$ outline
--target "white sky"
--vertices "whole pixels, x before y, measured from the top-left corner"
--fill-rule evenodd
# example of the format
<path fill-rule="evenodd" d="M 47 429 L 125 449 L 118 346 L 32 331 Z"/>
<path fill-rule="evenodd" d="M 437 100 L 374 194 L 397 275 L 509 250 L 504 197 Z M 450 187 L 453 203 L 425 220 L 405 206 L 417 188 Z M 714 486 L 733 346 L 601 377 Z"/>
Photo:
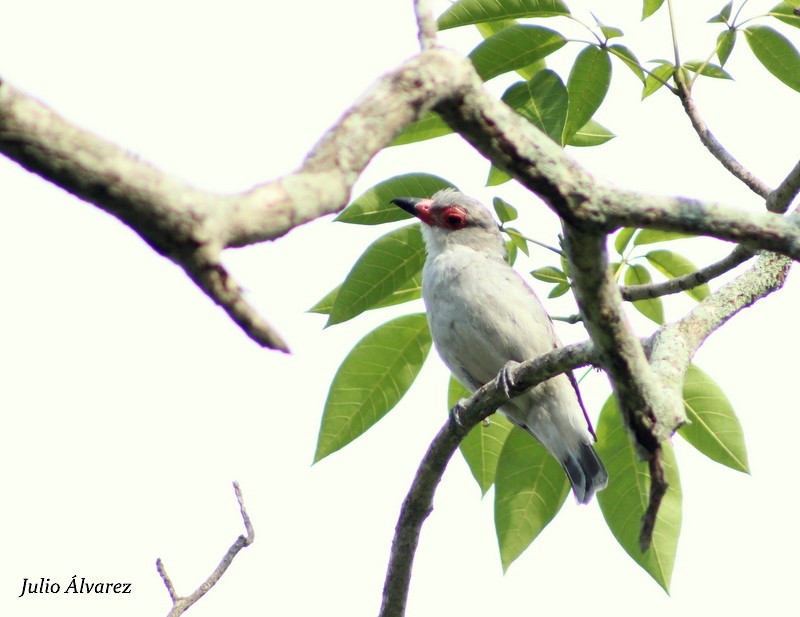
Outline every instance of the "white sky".
<path fill-rule="evenodd" d="M 273 244 L 231 252 L 225 257 L 254 302 L 289 341 L 295 353 L 290 357 L 256 348 L 175 266 L 157 255 L 120 222 L 0 158 L 0 257 L 5 265 L 0 327 L 0 407 L 5 418 L 0 443 L 3 507 L 0 614 L 21 617 L 60 614 L 166 615 L 169 600 L 153 564 L 161 556 L 180 593 L 189 593 L 204 579 L 242 528 L 230 481 L 239 480 L 256 530 L 256 543 L 240 555 L 220 585 L 190 611 L 193 616 L 228 614 L 237 609 L 261 615 L 372 615 L 377 611 L 396 514 L 425 447 L 445 418 L 445 370 L 434 355 L 402 404 L 354 445 L 311 467 L 320 416 L 331 377 L 349 348 L 365 331 L 407 308 L 370 315 L 322 332 L 323 318 L 303 312 L 341 279 L 377 231 L 320 220 Z M 38 97 L 68 118 L 200 187 L 233 192 L 291 171 L 330 124 L 380 75 L 417 51 L 410 0 L 285 3 L 98 2 L 18 2 L 4 15 L 0 51 L 0 77 Z M 530 549 L 502 576 L 492 521 L 492 494 L 482 499 L 461 458 L 454 459 L 439 490 L 416 560 L 408 614 L 525 615 L 588 611 L 621 615 L 730 614 L 774 613 L 796 604 L 797 563 L 795 437 L 799 428 L 794 381 L 798 287 L 792 278 L 784 291 L 744 312 L 707 343 L 696 360 L 728 393 L 746 430 L 752 477 L 715 465 L 676 438 L 684 493 L 684 521 L 670 599 L 615 543 L 595 503 L 579 508 L 571 500 Z M 614 94 L 597 118 L 620 136 L 604 148 L 571 152 L 597 175 L 629 188 L 700 197 L 756 209 L 762 206 L 701 148 L 674 98 L 662 92 L 640 104 L 637 80 L 615 63 Z M 761 178 L 774 186 L 798 159 L 797 95 L 756 66 L 740 39 L 729 66 L 737 82 L 700 82 L 695 93 L 700 108 L 723 143 Z M 492 192 L 482 187 L 487 163 L 456 137 L 379 154 L 360 181 L 354 194 L 391 175 L 413 171 L 437 173 L 487 201 L 496 194 L 525 210 L 526 232 L 552 243 L 558 222 L 537 200 L 510 184 Z M 132 582 L 131 596 L 19 595 L 23 579 L 49 578 L 65 589 L 73 574 L 91 581 Z M 663 14 L 627 43 L 644 59 L 669 56 L 671 47 Z M 685 59 L 706 57 L 719 26 L 680 26 Z M 641 3 L 599 11 L 602 21 L 634 31 Z M 721 2 L 676 2 L 680 16 L 702 24 Z M 587 378 L 584 392 L 595 417 L 608 391 L 604 376 Z M 715 244 L 707 252 L 688 241 L 686 249 L 698 262 L 729 250 Z M 441 37 L 467 51 L 477 38 L 472 32 Z M 554 314 L 573 312 L 568 298 L 550 305 Z M 564 340 L 582 340 L 582 330 L 563 327 Z M 571 46 L 553 65 L 562 68 L 579 47 Z M 587 2 L 575 2 L 572 9 L 588 21 Z M 551 263 L 543 250 L 527 268 Z M 752 14 L 774 3 L 752 1 Z M 675 319 L 688 302 L 666 313 Z"/>

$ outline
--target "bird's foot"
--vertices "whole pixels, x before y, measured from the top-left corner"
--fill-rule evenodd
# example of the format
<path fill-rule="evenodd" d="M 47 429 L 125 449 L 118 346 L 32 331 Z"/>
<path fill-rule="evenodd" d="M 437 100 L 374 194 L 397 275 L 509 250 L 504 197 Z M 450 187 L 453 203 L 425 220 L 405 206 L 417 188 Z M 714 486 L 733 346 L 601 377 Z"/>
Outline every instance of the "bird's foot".
<path fill-rule="evenodd" d="M 511 391 L 515 385 L 511 373 L 521 364 L 512 360 L 507 362 L 501 370 L 498 376 L 498 384 L 502 392 L 509 398 L 512 396 Z"/>
<path fill-rule="evenodd" d="M 466 409 L 467 398 L 460 398 L 456 403 L 449 411 L 449 418 L 452 423 L 459 427 L 463 428 L 464 424 L 462 420 L 462 416 Z"/>

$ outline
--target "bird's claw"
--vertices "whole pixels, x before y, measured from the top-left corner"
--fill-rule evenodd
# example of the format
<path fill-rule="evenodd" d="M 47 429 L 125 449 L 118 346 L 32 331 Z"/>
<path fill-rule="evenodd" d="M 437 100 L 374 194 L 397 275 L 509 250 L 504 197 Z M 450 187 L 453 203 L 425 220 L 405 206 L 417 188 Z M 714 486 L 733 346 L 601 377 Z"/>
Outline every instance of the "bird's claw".
<path fill-rule="evenodd" d="M 501 390 L 507 397 L 511 398 L 511 391 L 514 386 L 514 380 L 512 379 L 511 372 L 518 367 L 520 363 L 512 360 L 506 363 L 501 370 L 498 376 L 498 385 Z"/>
<path fill-rule="evenodd" d="M 462 416 L 466 409 L 466 404 L 469 399 L 463 398 L 458 400 L 454 406 L 449 410 L 449 418 L 452 423 L 459 427 L 463 428 L 464 424 L 462 420 Z"/>

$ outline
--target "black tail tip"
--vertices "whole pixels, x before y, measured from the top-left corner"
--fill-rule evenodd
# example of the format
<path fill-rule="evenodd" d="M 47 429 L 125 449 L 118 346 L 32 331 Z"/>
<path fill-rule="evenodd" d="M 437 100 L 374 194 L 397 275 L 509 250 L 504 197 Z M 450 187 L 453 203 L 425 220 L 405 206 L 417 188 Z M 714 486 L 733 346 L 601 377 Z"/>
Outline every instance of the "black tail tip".
<path fill-rule="evenodd" d="M 606 487 L 608 479 L 608 474 L 603 464 L 590 443 L 582 443 L 580 449 L 571 453 L 562 463 L 571 485 L 577 502 L 581 504 L 588 504 L 596 492 Z"/>

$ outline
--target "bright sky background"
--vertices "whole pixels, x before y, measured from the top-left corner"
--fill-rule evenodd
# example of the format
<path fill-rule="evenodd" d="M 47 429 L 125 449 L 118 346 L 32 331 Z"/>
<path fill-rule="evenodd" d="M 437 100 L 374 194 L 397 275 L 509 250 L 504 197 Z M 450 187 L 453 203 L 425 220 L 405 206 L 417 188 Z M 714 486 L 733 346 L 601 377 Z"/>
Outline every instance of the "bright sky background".
<path fill-rule="evenodd" d="M 343 277 L 377 231 L 318 220 L 275 243 L 227 253 L 227 262 L 263 313 L 288 339 L 294 356 L 257 349 L 174 265 L 160 257 L 118 221 L 0 158 L 0 256 L 5 267 L 0 325 L 3 429 L 0 442 L 3 506 L 0 614 L 21 617 L 63 614 L 166 615 L 170 602 L 153 564 L 161 556 L 180 593 L 189 593 L 207 576 L 242 529 L 230 482 L 239 480 L 256 530 L 256 544 L 240 554 L 220 585 L 190 611 L 194 617 L 242 612 L 258 615 L 372 615 L 377 612 L 397 512 L 425 447 L 445 419 L 446 371 L 434 354 L 406 399 L 360 441 L 314 466 L 310 465 L 328 384 L 347 351 L 367 330 L 408 308 L 389 310 L 323 332 L 324 318 L 304 312 Z M 0 47 L 0 77 L 46 102 L 64 116 L 203 189 L 238 191 L 293 170 L 325 130 L 379 76 L 415 53 L 417 45 L 410 0 L 283 3 L 41 1 L 15 4 L 5 15 Z M 793 278 L 783 291 L 741 314 L 708 341 L 696 360 L 728 393 L 746 430 L 752 477 L 722 468 L 675 439 L 684 492 L 683 528 L 670 598 L 616 545 L 595 502 L 580 508 L 570 498 L 556 520 L 503 577 L 492 522 L 492 493 L 483 500 L 462 459 L 454 458 L 437 494 L 435 510 L 425 526 L 413 576 L 408 615 L 543 615 L 594 612 L 620 615 L 768 614 L 796 605 L 798 536 L 796 363 L 798 286 Z M 638 82 L 629 71 L 615 62 L 613 93 L 596 118 L 620 136 L 603 148 L 570 152 L 594 173 L 629 188 L 693 196 L 758 210 L 763 206 L 699 146 L 676 98 L 661 92 L 640 104 Z M 717 137 L 746 165 L 773 187 L 798 159 L 798 95 L 757 67 L 741 39 L 729 65 L 737 82 L 700 81 L 697 102 Z M 553 243 L 558 221 L 538 200 L 510 184 L 491 191 L 482 187 L 488 165 L 458 137 L 381 153 L 361 178 L 353 195 L 392 175 L 414 171 L 437 173 L 487 202 L 497 194 L 525 211 L 525 231 Z M 720 27 L 701 24 L 725 3 L 676 1 L 684 59 L 705 58 Z M 92 581 L 130 582 L 134 592 L 128 596 L 19 595 L 23 579 L 49 578 L 65 589 L 74 574 Z M 627 41 L 642 60 L 671 56 L 665 11 Z M 586 21 L 592 3 L 604 22 L 634 32 L 642 3 L 574 2 L 569 5 Z M 595 418 L 609 389 L 600 373 L 584 380 L 584 394 Z M 706 251 L 689 241 L 684 250 L 699 262 L 723 255 L 730 247 L 715 243 Z M 442 35 L 443 42 L 468 51 L 478 39 L 474 31 Z M 547 251 L 536 251 L 526 269 L 552 263 Z M 563 340 L 585 339 L 580 327 L 561 327 Z M 567 298 L 548 305 L 555 315 L 574 311 Z M 552 64 L 563 68 L 580 47 L 570 46 Z M 751 14 L 766 10 L 775 2 L 752 1 Z M 642 334 L 651 331 L 646 321 L 633 317 Z M 667 315 L 677 319 L 686 300 Z"/>

